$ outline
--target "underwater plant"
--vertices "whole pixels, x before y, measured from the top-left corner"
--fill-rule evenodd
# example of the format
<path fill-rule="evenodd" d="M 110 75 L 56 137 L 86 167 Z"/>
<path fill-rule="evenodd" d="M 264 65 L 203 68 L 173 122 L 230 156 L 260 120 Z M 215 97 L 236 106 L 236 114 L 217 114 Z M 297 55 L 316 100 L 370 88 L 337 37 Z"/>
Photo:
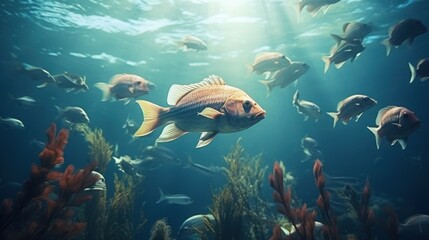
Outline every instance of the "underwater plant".
<path fill-rule="evenodd" d="M 79 124 L 81 125 L 76 125 L 75 129 L 81 133 L 89 144 L 89 159 L 98 161 L 97 171 L 103 175 L 109 163 L 112 159 L 113 150 L 112 152 L 113 146 L 107 142 L 103 135 L 102 129 L 98 129 L 92 130 L 88 126 L 84 124 Z"/>
<path fill-rule="evenodd" d="M 133 223 L 135 200 L 137 191 L 135 189 L 140 186 L 142 182 L 142 178 L 134 178 L 131 176 L 124 174 L 120 179 L 116 173 L 114 177 L 115 192 L 113 197 L 110 201 L 105 222 L 104 239 L 109 240 L 114 240 L 119 239 L 124 240 L 129 239 L 133 239 L 135 232 L 141 228 L 145 224 L 146 220 L 143 218 L 138 226 L 136 228 Z"/>
<path fill-rule="evenodd" d="M 54 170 L 55 165 L 64 164 L 64 151 L 68 138 L 68 131 L 62 128 L 57 136 L 56 133 L 56 124 L 51 124 L 47 132 L 48 142 L 43 150 L 39 155 L 40 165 L 34 165 L 31 167 L 30 178 L 24 182 L 22 188 L 16 195 L 15 199 L 4 199 L 0 212 L 0 239 L 71 239 L 83 233 L 86 227 L 86 223 L 79 220 L 79 217 L 75 210 L 85 202 L 91 199 L 91 195 L 83 190 L 92 185 L 98 180 L 98 176 L 91 173 L 96 167 L 96 163 L 92 162 L 82 170 L 74 172 L 74 167 L 70 165 L 62 172 Z"/>
<path fill-rule="evenodd" d="M 171 228 L 167 223 L 166 219 L 159 219 L 161 220 L 157 220 L 152 227 L 151 232 L 151 237 L 148 239 L 151 240 L 170 240 L 171 238 Z"/>
<path fill-rule="evenodd" d="M 269 234 L 266 230 L 271 228 L 269 218 L 274 218 L 271 214 L 265 201 L 262 197 L 261 190 L 263 185 L 266 167 L 261 167 L 262 155 L 260 154 L 253 157 L 245 156 L 244 149 L 240 142 L 239 138 L 228 154 L 224 158 L 227 165 L 225 172 L 227 179 L 227 184 L 217 193 L 213 195 L 213 203 L 211 209 L 211 213 L 214 218 L 214 223 L 209 221 L 206 222 L 207 231 L 217 239 L 227 240 L 230 239 L 267 239 Z"/>

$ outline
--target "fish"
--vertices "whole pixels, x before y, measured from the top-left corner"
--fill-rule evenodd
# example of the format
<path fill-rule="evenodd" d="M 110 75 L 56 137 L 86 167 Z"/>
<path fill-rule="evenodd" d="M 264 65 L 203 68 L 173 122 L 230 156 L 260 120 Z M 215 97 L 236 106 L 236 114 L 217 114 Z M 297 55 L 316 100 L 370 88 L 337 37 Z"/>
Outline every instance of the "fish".
<path fill-rule="evenodd" d="M 28 96 L 16 97 L 9 93 L 9 95 L 10 99 L 11 99 L 19 105 L 22 106 L 26 107 L 30 107 L 36 105 L 37 101 L 32 97 Z"/>
<path fill-rule="evenodd" d="M 82 108 L 75 106 L 67 106 L 63 108 L 59 107 L 60 106 L 55 106 L 59 112 L 59 113 L 56 119 L 65 119 L 66 122 L 71 123 L 77 124 L 82 123 L 89 123 L 89 118 L 87 114 Z"/>
<path fill-rule="evenodd" d="M 388 106 L 379 110 L 376 120 L 377 127 L 367 127 L 375 136 L 377 149 L 379 149 L 381 141 L 383 137 L 393 146 L 397 141 L 400 144 L 403 150 L 406 148 L 407 144 L 408 136 L 418 129 L 421 125 L 421 121 L 417 117 L 415 113 L 408 109 L 404 107 L 396 106 Z"/>
<path fill-rule="evenodd" d="M 327 114 L 333 118 L 334 121 L 333 126 L 334 128 L 340 119 L 345 126 L 351 119 L 355 118 L 355 121 L 358 121 L 361 116 L 362 116 L 363 112 L 369 109 L 377 104 L 377 101 L 365 95 L 360 94 L 356 94 L 348 97 L 337 104 L 337 112 L 328 112 Z"/>
<path fill-rule="evenodd" d="M 134 133 L 137 130 L 137 126 L 135 121 L 134 120 L 129 118 L 129 116 L 128 116 L 123 125 L 122 128 L 125 129 L 125 133 L 126 135 Z"/>
<path fill-rule="evenodd" d="M 341 36 L 335 34 L 331 34 L 331 35 L 337 43 L 338 47 L 341 43 L 343 41 L 350 43 L 356 43 L 356 39 L 360 42 L 362 42 L 365 36 L 372 32 L 373 29 L 371 25 L 363 23 L 357 22 L 348 22 L 343 25 L 343 35 Z"/>
<path fill-rule="evenodd" d="M 324 234 L 325 236 L 325 230 L 326 226 L 320 222 L 316 221 L 314 223 L 313 236 L 315 237 L 311 239 L 318 240 L 323 240 L 325 239 Z M 282 233 L 282 234 L 284 237 L 288 237 L 288 239 L 299 239 L 301 238 L 298 232 L 296 232 L 295 228 L 292 227 L 292 229 L 290 231 L 283 227 L 281 227 Z M 299 223 L 298 226 L 300 225 Z"/>
<path fill-rule="evenodd" d="M 301 0 L 301 1 L 296 4 L 298 4 L 297 9 L 297 13 L 299 17 L 299 15 L 305 7 L 307 11 L 307 12 L 311 13 L 311 14 L 314 18 L 322 8 L 325 8 L 324 13 L 326 13 L 330 6 L 331 5 L 336 3 L 340 1 L 341 0 Z"/>
<path fill-rule="evenodd" d="M 55 85 L 58 87 L 66 90 L 66 92 L 70 92 L 74 91 L 77 92 L 88 91 L 89 89 L 88 85 L 86 83 L 86 78 L 84 75 L 83 77 L 79 75 L 73 74 L 66 72 L 62 73 L 64 74 L 59 74 L 52 76 L 56 79 Z"/>
<path fill-rule="evenodd" d="M 343 44 L 339 45 L 335 45 L 331 48 L 330 55 L 328 56 L 322 56 L 321 60 L 325 63 L 324 72 L 325 73 L 326 73 L 332 63 L 336 65 L 334 66 L 338 69 L 342 67 L 346 61 L 350 59 L 350 62 L 353 62 L 365 49 L 365 48 L 360 42 L 356 42 L 350 43 L 346 42 Z"/>
<path fill-rule="evenodd" d="M 229 133 L 244 130 L 254 125 L 265 118 L 266 114 L 265 110 L 243 90 L 227 85 L 225 81 L 220 77 L 215 75 L 211 75 L 198 83 L 187 85 L 183 85 L 173 84 L 170 88 L 167 99 L 168 104 L 172 107 L 162 107 L 150 102 L 142 100 L 136 100 L 142 111 L 144 119 L 140 127 L 133 135 L 137 137 L 145 136 L 151 133 L 157 128 L 166 124 L 161 134 L 157 139 L 155 143 L 172 141 L 180 137 L 189 132 L 202 132 L 196 148 L 200 148 L 208 145 L 218 133 Z"/>
<path fill-rule="evenodd" d="M 4 118 L 0 117 L 0 124 L 14 129 L 24 129 L 25 127 L 22 121 L 18 119 L 14 118 Z"/>
<path fill-rule="evenodd" d="M 402 223 L 399 224 L 398 231 L 400 237 L 401 235 L 401 239 L 407 239 L 411 238 L 414 239 L 417 237 L 421 237 L 418 239 L 427 239 L 429 236 L 429 215 L 420 214 L 416 214 L 409 217 Z"/>
<path fill-rule="evenodd" d="M 207 175 L 213 175 L 217 173 L 222 171 L 226 172 L 226 171 L 225 167 L 211 166 L 208 167 L 192 161 L 191 157 L 188 157 L 188 161 L 185 163 L 183 165 L 184 168 L 192 168 L 197 170 Z"/>
<path fill-rule="evenodd" d="M 254 62 L 251 66 L 250 64 L 251 71 L 253 74 L 253 72 L 259 75 L 264 73 L 267 72 L 271 73 L 279 70 L 290 65 L 292 62 L 290 59 L 283 54 L 278 52 L 262 52 L 255 57 Z"/>
<path fill-rule="evenodd" d="M 207 50 L 208 48 L 207 44 L 201 39 L 195 36 L 187 35 L 189 36 L 185 36 L 179 43 L 182 47 L 183 46 L 185 51 L 190 50 L 200 51 Z"/>
<path fill-rule="evenodd" d="M 389 29 L 388 38 L 384 39 L 381 43 L 386 46 L 386 53 L 387 57 L 390 54 L 392 46 L 394 47 L 398 47 L 407 41 L 411 45 L 416 37 L 421 35 L 427 32 L 427 28 L 421 21 L 417 19 L 410 18 L 408 19 L 404 19 L 400 21 L 394 25 Z"/>
<path fill-rule="evenodd" d="M 307 121 L 308 119 L 312 119 L 316 122 L 317 122 L 321 115 L 321 111 L 319 106 L 314 103 L 304 100 L 300 100 L 299 97 L 299 92 L 297 89 L 294 95 L 292 103 L 297 109 L 298 113 L 304 115 L 304 121 Z"/>
<path fill-rule="evenodd" d="M 301 160 L 301 162 L 305 162 L 309 160 L 321 159 L 319 158 L 321 158 L 323 154 L 319 148 L 319 143 L 314 139 L 308 136 L 305 136 L 305 137 L 301 139 L 301 147 L 306 157 L 305 159 Z"/>
<path fill-rule="evenodd" d="M 267 90 L 267 98 L 271 93 L 273 88 L 276 87 L 284 88 L 286 87 L 297 80 L 310 69 L 310 66 L 305 63 L 301 62 L 292 62 L 290 65 L 274 73 L 274 74 L 271 79 L 263 80 L 259 81 L 266 86 Z"/>
<path fill-rule="evenodd" d="M 47 86 L 49 84 L 54 84 L 56 80 L 55 79 L 48 71 L 42 68 L 33 66 L 29 64 L 25 63 L 22 63 L 20 69 L 30 76 L 30 78 L 36 81 L 42 82 L 42 84 L 38 85 L 37 88 L 43 88 Z"/>
<path fill-rule="evenodd" d="M 143 150 L 143 155 L 147 157 L 151 157 L 156 161 L 160 163 L 167 164 L 181 165 L 183 163 L 182 162 L 175 152 L 174 153 L 171 149 L 155 144 L 157 145 L 151 146 L 146 146 Z"/>
<path fill-rule="evenodd" d="M 214 215 L 210 214 L 198 214 L 190 217 L 185 220 L 181 225 L 178 232 L 177 240 L 203 240 L 201 239 L 210 240 L 214 240 L 215 238 L 214 234 L 210 232 L 205 232 L 204 229 L 205 231 L 206 222 L 213 224 L 215 223 Z"/>
<path fill-rule="evenodd" d="M 167 195 L 163 193 L 163 191 L 159 187 L 160 197 L 156 203 L 158 204 L 159 203 L 165 201 L 169 204 L 186 205 L 192 204 L 193 202 L 193 201 L 189 196 L 182 194 Z"/>
<path fill-rule="evenodd" d="M 113 157 L 115 163 L 120 171 L 127 174 L 127 175 L 139 177 L 143 177 L 138 171 L 135 165 L 137 165 L 140 160 L 132 160 L 130 156 L 126 155 L 124 156 L 120 156 L 119 158 L 114 156 Z"/>
<path fill-rule="evenodd" d="M 97 176 L 98 180 L 92 185 L 84 189 L 84 191 L 106 191 L 106 185 L 104 176 L 98 172 L 92 170 L 91 175 Z"/>
<path fill-rule="evenodd" d="M 152 90 L 156 89 L 156 85 L 152 82 L 145 79 L 137 75 L 131 74 L 118 74 L 113 76 L 109 83 L 99 82 L 93 85 L 98 88 L 103 92 L 102 101 L 115 100 L 120 100 L 125 101 L 125 104 L 128 104 L 132 98 L 137 98 L 144 95 L 149 94 Z"/>
<path fill-rule="evenodd" d="M 428 78 L 429 80 L 429 58 L 422 58 L 418 63 L 416 67 L 414 67 L 411 63 L 407 63 L 409 64 L 410 72 L 411 72 L 410 83 L 411 83 L 418 77 L 422 83 L 423 82 L 427 80 Z"/>

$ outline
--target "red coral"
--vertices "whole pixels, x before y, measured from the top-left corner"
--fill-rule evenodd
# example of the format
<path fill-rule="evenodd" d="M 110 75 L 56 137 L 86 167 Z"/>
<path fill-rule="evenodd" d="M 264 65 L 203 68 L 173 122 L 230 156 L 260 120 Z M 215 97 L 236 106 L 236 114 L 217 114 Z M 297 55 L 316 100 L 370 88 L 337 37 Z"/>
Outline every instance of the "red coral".
<path fill-rule="evenodd" d="M 59 136 L 55 136 L 56 130 L 56 125 L 52 123 L 47 131 L 48 142 L 43 151 L 39 154 L 39 158 L 41 163 L 42 168 L 52 169 L 55 165 L 64 163 L 64 149 L 67 143 L 69 132 L 65 129 L 61 129 L 58 135 Z"/>

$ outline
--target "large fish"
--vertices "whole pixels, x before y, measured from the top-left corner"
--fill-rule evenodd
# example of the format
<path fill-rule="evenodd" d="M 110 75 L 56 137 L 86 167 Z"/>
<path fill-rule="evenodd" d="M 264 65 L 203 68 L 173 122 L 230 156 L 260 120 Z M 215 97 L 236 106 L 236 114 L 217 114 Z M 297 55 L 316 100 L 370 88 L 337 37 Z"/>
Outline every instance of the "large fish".
<path fill-rule="evenodd" d="M 416 67 L 415 67 L 410 63 L 409 62 L 410 73 L 411 71 L 410 83 L 411 83 L 418 77 L 420 80 L 422 82 L 427 81 L 425 80 L 429 79 L 429 58 L 422 58 L 418 63 Z"/>
<path fill-rule="evenodd" d="M 148 135 L 158 127 L 166 125 L 156 142 L 166 142 L 174 140 L 189 132 L 202 132 L 200 139 L 196 147 L 203 147 L 209 144 L 218 133 L 229 133 L 243 130 L 248 128 L 265 118 L 266 113 L 250 96 L 240 89 L 226 85 L 225 81 L 218 76 L 212 75 L 198 83 L 187 85 L 172 85 L 169 91 L 167 99 L 168 104 L 174 106 L 168 107 L 162 107 L 147 101 L 139 100 L 137 102 L 141 108 L 144 114 L 144 121 L 134 135 L 138 137 Z"/>
<path fill-rule="evenodd" d="M 377 104 L 377 101 L 365 95 L 357 94 L 348 97 L 337 104 L 337 112 L 328 112 L 327 114 L 331 116 L 334 120 L 333 127 L 335 127 L 338 120 L 342 120 L 343 124 L 347 124 L 352 118 L 356 118 L 356 122 L 360 118 L 364 111 L 368 110 L 368 109 Z"/>
<path fill-rule="evenodd" d="M 412 44 L 414 38 L 427 32 L 427 28 L 420 20 L 416 19 L 405 19 L 400 21 L 389 29 L 389 37 L 381 42 L 382 44 L 386 46 L 387 56 L 390 53 L 392 46 L 399 47 L 403 42 L 408 41 L 409 44 Z"/>
<path fill-rule="evenodd" d="M 206 223 L 214 224 L 215 220 L 212 214 L 199 214 L 190 217 L 183 222 L 179 229 L 177 240 L 200 240 L 204 239 L 209 240 L 214 240 L 215 238 L 214 234 L 209 231 L 205 231 L 206 229 Z"/>
<path fill-rule="evenodd" d="M 407 145 L 408 136 L 421 126 L 421 121 L 416 117 L 415 113 L 404 107 L 393 106 L 389 106 L 384 108 L 379 111 L 376 120 L 376 124 L 379 127 L 368 127 L 369 130 L 374 133 L 376 140 L 377 149 L 379 149 L 381 138 L 385 137 L 390 144 L 392 145 L 397 142 L 401 145 L 402 149 L 405 149 Z"/>
<path fill-rule="evenodd" d="M 259 75 L 264 73 L 267 72 L 271 73 L 279 70 L 290 65 L 292 63 L 290 59 L 283 54 L 278 52 L 264 52 L 259 54 L 255 57 L 254 62 L 250 67 L 251 67 L 251 71 L 254 72 Z"/>

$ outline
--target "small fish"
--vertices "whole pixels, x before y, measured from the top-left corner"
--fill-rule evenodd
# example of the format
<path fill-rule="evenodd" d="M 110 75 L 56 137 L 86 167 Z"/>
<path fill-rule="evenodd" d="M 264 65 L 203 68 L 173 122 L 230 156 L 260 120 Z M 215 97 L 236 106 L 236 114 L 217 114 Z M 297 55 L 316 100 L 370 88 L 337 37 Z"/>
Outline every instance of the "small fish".
<path fill-rule="evenodd" d="M 93 85 L 100 89 L 103 93 L 102 101 L 107 101 L 110 99 L 121 100 L 125 101 L 125 104 L 128 104 L 132 98 L 137 98 L 141 96 L 149 93 L 156 88 L 155 84 L 139 76 L 131 74 L 118 74 L 113 76 L 109 83 L 100 82 Z"/>
<path fill-rule="evenodd" d="M 194 50 L 198 51 L 207 50 L 208 48 L 207 44 L 201 39 L 197 37 L 193 36 L 185 36 L 180 42 L 179 44 L 183 46 L 185 51 L 188 50 Z"/>
<path fill-rule="evenodd" d="M 125 134 L 130 134 L 134 133 L 137 129 L 138 126 L 136 124 L 134 120 L 129 118 L 128 116 L 127 119 L 126 119 L 124 124 L 123 124 L 122 128 L 125 129 Z"/>
<path fill-rule="evenodd" d="M 37 88 L 41 88 L 45 87 L 49 84 L 51 84 L 55 83 L 55 79 L 47 70 L 24 63 L 22 63 L 21 68 L 23 71 L 29 75 L 31 79 L 41 82 L 43 83 L 39 85 L 38 84 Z"/>
<path fill-rule="evenodd" d="M 381 142 L 381 138 L 385 137 L 387 141 L 393 145 L 397 142 L 401 145 L 402 149 L 405 149 L 407 145 L 408 136 L 416 130 L 421 126 L 421 121 L 416 117 L 415 113 L 404 107 L 393 106 L 389 106 L 381 109 L 378 113 L 376 120 L 376 124 L 379 127 L 368 127 L 369 130 L 375 135 L 377 148 L 378 150 Z"/>
<path fill-rule="evenodd" d="M 408 63 L 409 65 L 410 70 L 411 74 L 410 83 L 411 83 L 418 77 L 422 83 L 423 82 L 427 80 L 428 78 L 429 80 L 429 58 L 423 58 L 418 62 L 417 67 L 415 67 L 410 63 Z"/>
<path fill-rule="evenodd" d="M 292 103 L 297 109 L 298 113 L 304 115 L 304 121 L 307 121 L 308 119 L 312 119 L 316 122 L 317 122 L 321 115 L 321 111 L 319 106 L 314 103 L 304 100 L 300 100 L 299 97 L 299 92 L 297 89 L 294 95 Z"/>
<path fill-rule="evenodd" d="M 97 176 L 98 180 L 91 186 L 88 187 L 83 190 L 85 191 L 106 191 L 106 185 L 104 176 L 98 172 L 92 170 L 91 175 Z"/>
<path fill-rule="evenodd" d="M 25 127 L 22 121 L 18 119 L 14 118 L 4 118 L 0 117 L 0 124 L 11 128 L 18 129 L 24 129 Z"/>
<path fill-rule="evenodd" d="M 33 106 L 37 103 L 35 99 L 29 96 L 16 97 L 11 94 L 9 94 L 10 99 L 11 99 L 19 105 L 21 106 L 28 107 Z"/>
<path fill-rule="evenodd" d="M 360 42 L 358 43 L 354 42 L 352 43 L 345 42 L 345 43 L 340 45 L 336 45 L 331 48 L 330 55 L 328 56 L 324 56 L 320 59 L 325 63 L 324 73 L 326 73 L 332 63 L 336 65 L 334 66 L 338 69 L 342 67 L 346 61 L 350 59 L 350 62 L 353 62 L 365 49 L 365 48 Z"/>
<path fill-rule="evenodd" d="M 389 30 L 389 37 L 381 42 L 382 44 L 386 46 L 387 56 L 389 55 L 392 47 L 398 47 L 407 40 L 410 45 L 414 42 L 414 38 L 427 32 L 427 28 L 420 20 L 416 19 L 404 19 L 393 25 Z"/>
<path fill-rule="evenodd" d="M 301 160 L 301 162 L 305 162 L 309 160 L 321 159 L 319 158 L 321 158 L 323 154 L 319 148 L 319 143 L 314 139 L 308 136 L 305 136 L 305 137 L 301 139 L 301 147 L 306 157 L 305 159 Z"/>
<path fill-rule="evenodd" d="M 66 90 L 66 92 L 70 92 L 74 91 L 79 92 L 84 91 L 88 91 L 89 89 L 88 85 L 86 83 L 86 76 L 82 77 L 78 75 L 74 74 L 71 74 L 67 72 L 65 72 L 62 74 L 54 75 L 53 77 L 55 78 L 56 82 L 55 81 L 56 86 L 62 88 Z"/>
<path fill-rule="evenodd" d="M 80 123 L 89 123 L 89 118 L 87 114 L 82 108 L 75 106 L 69 106 L 62 108 L 58 106 L 55 106 L 59 112 L 59 114 L 56 119 L 65 119 L 66 122 L 71 123 L 79 124 Z"/>
<path fill-rule="evenodd" d="M 160 193 L 160 197 L 158 201 L 156 202 L 157 204 L 161 202 L 165 201 L 169 204 L 188 205 L 193 203 L 193 201 L 190 197 L 183 194 L 179 194 L 169 195 L 164 194 L 160 187 L 159 189 Z"/>
<path fill-rule="evenodd" d="M 139 160 L 133 160 L 127 155 L 126 155 L 118 158 L 113 156 L 115 163 L 120 171 L 127 174 L 127 175 L 139 177 L 143 177 L 138 171 L 135 165 L 138 164 Z"/>
<path fill-rule="evenodd" d="M 313 234 L 314 240 L 323 240 L 325 239 L 324 234 L 325 236 L 325 225 L 317 221 L 315 221 L 314 224 Z M 281 227 L 282 233 L 282 234 L 284 237 L 288 237 L 288 239 L 300 239 L 300 236 L 298 232 L 296 232 L 295 228 L 292 227 L 292 229 L 290 231 L 283 227 Z M 299 223 L 298 226 L 300 225 Z"/>
<path fill-rule="evenodd" d="M 170 149 L 159 145 L 156 145 L 152 146 L 146 146 L 143 150 L 143 155 L 147 157 L 152 157 L 154 160 L 164 164 L 168 164 L 181 165 L 182 163 L 179 157 Z"/>
<path fill-rule="evenodd" d="M 155 142 L 167 142 L 172 141 L 189 132 L 202 132 L 200 139 L 196 147 L 203 147 L 209 144 L 218 133 L 229 133 L 244 130 L 254 125 L 265 118 L 266 113 L 250 96 L 240 89 L 226 85 L 225 81 L 218 76 L 212 75 L 198 83 L 187 85 L 172 85 L 168 94 L 167 101 L 172 107 L 164 108 L 150 102 L 141 100 L 136 101 L 144 114 L 144 121 L 134 135 L 135 137 L 145 136 L 153 132 L 156 128 L 167 124 L 158 138 Z"/>
<path fill-rule="evenodd" d="M 355 43 L 357 39 L 360 42 L 362 42 L 365 36 L 372 32 L 372 27 L 371 25 L 358 22 L 348 22 L 343 25 L 343 35 L 341 36 L 335 34 L 331 34 L 331 35 L 337 43 L 338 47 L 341 43 L 343 41 L 350 43 Z"/>
<path fill-rule="evenodd" d="M 331 5 L 336 3 L 340 1 L 341 0 L 300 0 L 302 1 L 298 2 L 297 13 L 299 17 L 300 12 L 301 13 L 304 8 L 306 8 L 307 12 L 311 13 L 311 14 L 313 17 L 317 15 L 319 11 L 323 8 L 325 8 L 324 13 L 326 13 Z"/>
<path fill-rule="evenodd" d="M 416 214 L 407 218 L 404 222 L 399 224 L 398 232 L 401 237 L 400 239 L 425 239 L 429 238 L 429 215 L 420 214 Z M 421 238 L 416 238 L 419 237 Z"/>
<path fill-rule="evenodd" d="M 348 97 L 337 104 L 337 112 L 328 112 L 327 114 L 334 119 L 333 127 L 335 127 L 338 120 L 342 121 L 345 126 L 352 118 L 356 118 L 357 122 L 364 112 L 377 104 L 377 101 L 365 95 L 356 94 Z"/>
<path fill-rule="evenodd" d="M 214 240 L 216 237 L 212 235 L 214 234 L 210 232 L 205 233 L 204 230 L 205 230 L 206 222 L 213 224 L 215 223 L 215 220 L 212 214 L 199 214 L 190 217 L 183 222 L 179 229 L 177 240 L 199 240 L 203 239 L 210 240 Z"/>
<path fill-rule="evenodd" d="M 279 70 L 290 65 L 292 63 L 290 59 L 283 54 L 278 52 L 264 52 L 259 54 L 255 57 L 254 62 L 250 67 L 252 72 L 254 72 L 259 75 L 264 73 L 267 72 L 271 73 Z"/>
<path fill-rule="evenodd" d="M 213 175 L 219 172 L 224 171 L 225 171 L 225 168 L 223 167 L 213 166 L 209 166 L 209 167 L 196 163 L 192 161 L 191 157 L 188 157 L 188 162 L 183 164 L 183 167 L 186 168 L 192 168 L 197 170 L 207 175 Z"/>
<path fill-rule="evenodd" d="M 286 87 L 297 80 L 310 69 L 310 66 L 305 63 L 299 62 L 292 62 L 290 65 L 276 72 L 270 79 L 266 80 L 261 80 L 260 82 L 266 86 L 267 90 L 267 96 L 269 96 L 273 88 L 276 87 L 284 88 Z"/>

